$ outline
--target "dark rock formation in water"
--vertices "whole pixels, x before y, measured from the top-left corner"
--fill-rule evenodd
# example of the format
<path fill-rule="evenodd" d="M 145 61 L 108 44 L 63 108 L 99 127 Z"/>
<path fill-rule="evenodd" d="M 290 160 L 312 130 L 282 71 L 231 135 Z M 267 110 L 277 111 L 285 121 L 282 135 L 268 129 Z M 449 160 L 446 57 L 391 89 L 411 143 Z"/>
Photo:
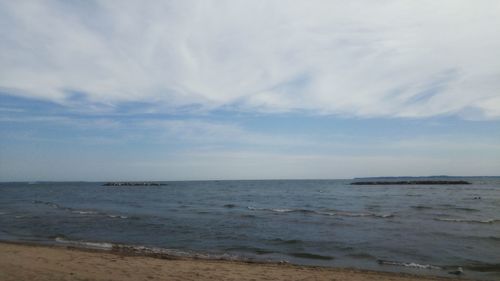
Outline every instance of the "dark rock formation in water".
<path fill-rule="evenodd" d="M 472 183 L 466 181 L 460 180 L 411 180 L 409 181 L 366 181 L 352 182 L 351 185 L 449 185 L 470 184 Z"/>
<path fill-rule="evenodd" d="M 168 185 L 164 183 L 150 182 L 108 182 L 101 185 L 104 186 L 120 187 L 125 186 L 123 187 L 130 186 L 163 186 Z"/>

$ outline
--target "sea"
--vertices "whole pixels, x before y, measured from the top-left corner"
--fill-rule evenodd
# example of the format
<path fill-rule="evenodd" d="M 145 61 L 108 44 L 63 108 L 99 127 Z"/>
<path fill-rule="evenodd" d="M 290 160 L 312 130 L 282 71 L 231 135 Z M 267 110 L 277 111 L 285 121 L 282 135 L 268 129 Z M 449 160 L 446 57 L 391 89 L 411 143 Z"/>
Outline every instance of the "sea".
<path fill-rule="evenodd" d="M 0 240 L 7 241 L 106 249 L 125 248 L 173 255 L 212 259 L 221 259 L 351 268 L 488 280 L 500 280 L 500 177 L 457 178 L 468 181 L 470 185 L 351 185 L 352 180 L 268 180 L 163 182 L 162 186 L 103 186 L 103 182 L 60 182 L 0 183 Z"/>

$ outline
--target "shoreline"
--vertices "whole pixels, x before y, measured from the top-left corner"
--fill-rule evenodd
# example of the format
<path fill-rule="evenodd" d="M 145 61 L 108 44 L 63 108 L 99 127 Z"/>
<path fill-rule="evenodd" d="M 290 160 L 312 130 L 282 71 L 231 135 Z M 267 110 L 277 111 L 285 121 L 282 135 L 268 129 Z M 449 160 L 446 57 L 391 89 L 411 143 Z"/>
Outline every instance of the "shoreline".
<path fill-rule="evenodd" d="M 13 280 L 147 280 L 348 280 L 378 280 L 385 281 L 394 280 L 414 281 L 418 280 L 439 281 L 462 280 L 473 280 L 461 277 L 442 277 L 404 273 L 396 273 L 347 268 L 337 268 L 317 266 L 307 266 L 276 262 L 228 260 L 224 259 L 207 259 L 192 257 L 184 257 L 138 253 L 115 250 L 92 249 L 63 245 L 46 245 L 27 242 L 16 242 L 0 241 L 0 280 L 8 281 Z"/>

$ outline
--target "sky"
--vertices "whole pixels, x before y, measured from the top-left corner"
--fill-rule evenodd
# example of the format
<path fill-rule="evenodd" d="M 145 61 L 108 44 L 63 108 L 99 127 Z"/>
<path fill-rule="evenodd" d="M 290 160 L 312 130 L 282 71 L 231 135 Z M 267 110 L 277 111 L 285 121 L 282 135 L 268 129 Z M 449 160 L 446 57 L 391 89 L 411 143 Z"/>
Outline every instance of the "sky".
<path fill-rule="evenodd" d="M 500 175 L 500 0 L 347 1 L 242 0 L 122 1 L 16 1 L 0 0 L 0 181 L 69 180 L 99 181 L 122 180 L 299 179 L 322 179 L 382 176 L 460 175 Z"/>

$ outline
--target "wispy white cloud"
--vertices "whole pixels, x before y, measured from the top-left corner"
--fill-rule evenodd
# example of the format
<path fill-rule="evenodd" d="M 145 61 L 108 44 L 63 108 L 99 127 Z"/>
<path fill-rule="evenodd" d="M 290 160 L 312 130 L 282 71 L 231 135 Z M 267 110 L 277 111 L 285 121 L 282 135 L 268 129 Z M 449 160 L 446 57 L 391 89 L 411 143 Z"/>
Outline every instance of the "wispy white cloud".
<path fill-rule="evenodd" d="M 118 118 L 90 118 L 59 116 L 22 115 L 18 116 L 0 116 L 0 124 L 11 124 L 20 125 L 15 134 L 10 133 L 9 138 L 19 140 L 32 140 L 52 142 L 77 142 L 81 144 L 120 143 L 140 142 L 146 144 L 168 144 L 176 143 L 186 145 L 191 149 L 195 148 L 206 150 L 246 146 L 261 147 L 269 150 L 273 149 L 304 148 L 310 146 L 319 145 L 318 140 L 301 134 L 293 134 L 293 137 L 271 133 L 262 133 L 250 130 L 234 122 L 209 121 L 200 119 L 152 119 L 128 118 L 123 120 Z M 71 132 L 63 136 L 46 134 L 55 128 Z M 41 125 L 46 128 L 38 129 Z"/>
<path fill-rule="evenodd" d="M 301 132 L 300 128 L 294 132 L 263 131 L 258 128 L 251 129 L 237 122 L 196 119 L 166 119 L 128 118 L 122 119 L 101 117 L 97 118 L 57 116 L 22 115 L 13 117 L 0 115 L 0 124 L 19 126 L 14 132 L 5 131 L 5 138 L 23 141 L 32 141 L 76 143 L 80 145 L 111 144 L 123 144 L 158 145 L 166 149 L 172 145 L 176 146 L 167 150 L 181 152 L 195 152 L 199 154 L 216 151 L 220 153 L 236 153 L 250 149 L 257 154 L 269 153 L 273 154 L 280 153 L 294 155 L 307 154 L 311 155 L 356 156 L 362 155 L 369 156 L 431 156 L 439 155 L 443 156 L 458 155 L 465 159 L 470 155 L 500 155 L 500 146 L 497 133 L 475 135 L 467 133 L 455 132 L 446 134 L 437 132 L 429 133 L 416 133 L 398 136 L 393 134 L 377 136 L 369 135 L 365 132 L 346 134 L 335 132 L 318 132 L 314 131 Z M 63 135 L 52 133 L 58 129 Z"/>
<path fill-rule="evenodd" d="M 0 180 L 129 180 L 148 179 L 152 180 L 201 179 L 327 178 L 346 178 L 359 176 L 448 174 L 453 175 L 494 175 L 499 169 L 500 147 L 497 134 L 444 133 L 400 135 L 386 134 L 380 136 L 366 135 L 366 131 L 348 135 L 311 131 L 306 134 L 299 129 L 292 132 L 274 131 L 264 131 L 239 124 L 235 121 L 221 121 L 194 119 L 153 120 L 132 118 L 118 119 L 55 116 L 49 117 L 28 115 L 12 119 L 0 119 L 0 129 L 2 137 L 0 141 Z"/>
<path fill-rule="evenodd" d="M 0 90 L 15 95 L 48 100 L 72 106 L 72 92 L 83 93 L 86 103 L 110 108 L 125 102 L 154 103 L 156 109 L 170 110 L 193 105 L 208 110 L 228 107 L 236 110 L 274 112 L 298 110 L 322 114 L 334 114 L 361 117 L 425 117 L 446 114 L 475 119 L 500 119 L 500 60 L 496 59 L 500 45 L 498 33 L 500 1 L 407 1 L 396 1 L 94 1 L 1 1 L 0 6 Z"/>

